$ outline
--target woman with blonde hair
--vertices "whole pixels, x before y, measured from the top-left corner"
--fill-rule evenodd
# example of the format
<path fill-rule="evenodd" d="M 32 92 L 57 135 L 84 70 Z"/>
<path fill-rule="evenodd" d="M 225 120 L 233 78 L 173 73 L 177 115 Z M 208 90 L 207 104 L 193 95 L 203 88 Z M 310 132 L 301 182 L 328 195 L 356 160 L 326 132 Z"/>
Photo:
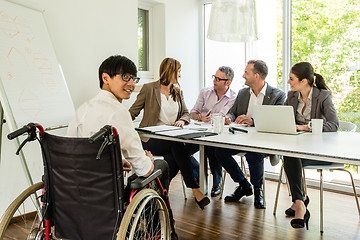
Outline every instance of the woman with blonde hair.
<path fill-rule="evenodd" d="M 190 116 L 184 101 L 183 94 L 179 87 L 178 79 L 181 77 L 181 66 L 180 62 L 172 58 L 165 58 L 161 63 L 159 72 L 160 80 L 153 82 L 144 84 L 138 95 L 136 100 L 129 110 L 133 120 L 137 117 L 142 109 L 144 109 L 143 117 L 139 127 L 143 127 L 161 125 L 172 125 L 181 127 L 190 122 Z M 210 202 L 209 198 L 204 195 L 200 190 L 199 186 L 193 175 L 190 154 L 185 148 L 183 143 L 150 138 L 142 138 L 143 148 L 152 152 L 153 155 L 158 155 L 163 156 L 168 163 L 170 171 L 170 179 L 172 179 L 177 173 L 180 170 L 185 182 L 186 186 L 192 189 L 196 202 L 202 210 Z"/>

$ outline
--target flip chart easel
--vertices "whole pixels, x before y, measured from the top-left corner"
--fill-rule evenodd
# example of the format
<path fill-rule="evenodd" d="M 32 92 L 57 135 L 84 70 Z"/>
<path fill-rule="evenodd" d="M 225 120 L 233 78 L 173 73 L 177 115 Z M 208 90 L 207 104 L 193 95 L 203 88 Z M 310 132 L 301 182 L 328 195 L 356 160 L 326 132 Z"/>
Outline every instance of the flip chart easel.
<path fill-rule="evenodd" d="M 2 125 L 5 118 L 10 130 L 13 131 L 25 125 L 30 122 L 35 122 L 40 124 L 45 128 L 54 128 L 67 125 L 74 115 L 74 107 L 61 69 L 56 57 L 45 23 L 42 12 L 30 7 L 26 7 L 22 1 L 17 4 L 8 1 L 0 0 L 0 99 L 1 103 L 0 116 L 0 133 L 2 133 Z M 22 152 L 20 152 L 20 157 L 28 182 L 33 184 L 25 158 Z M 15 141 L 17 148 L 20 144 L 19 139 Z"/>

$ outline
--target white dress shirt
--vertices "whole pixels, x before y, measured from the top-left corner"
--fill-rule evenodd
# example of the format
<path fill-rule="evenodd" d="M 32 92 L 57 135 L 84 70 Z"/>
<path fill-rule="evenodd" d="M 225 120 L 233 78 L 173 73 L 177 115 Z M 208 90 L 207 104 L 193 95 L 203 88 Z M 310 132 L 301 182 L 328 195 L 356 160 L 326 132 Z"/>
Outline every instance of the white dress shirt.
<path fill-rule="evenodd" d="M 144 151 L 138 134 L 135 130 L 129 112 L 117 99 L 111 92 L 102 89 L 97 96 L 81 105 L 77 111 L 73 120 L 69 125 L 67 132 L 67 136 L 74 137 L 89 137 L 98 131 L 105 125 L 111 125 L 116 128 L 119 134 L 120 144 L 122 155 L 131 165 L 137 176 L 143 176 L 151 170 L 152 163 L 149 157 L 146 156 Z"/>
<path fill-rule="evenodd" d="M 312 100 L 313 88 L 311 88 L 311 90 L 307 99 L 307 103 L 305 108 L 303 112 L 303 109 L 305 105 L 301 97 L 301 94 L 298 95 L 298 104 L 296 116 L 296 122 L 301 125 L 304 125 L 309 123 L 311 119 L 311 114 Z"/>
<path fill-rule="evenodd" d="M 250 91 L 250 96 L 247 113 L 246 115 L 251 118 L 252 118 L 253 110 L 253 106 L 256 105 L 262 105 L 266 93 L 267 85 L 267 84 L 266 81 L 264 86 L 258 95 L 257 97 L 251 88 Z"/>

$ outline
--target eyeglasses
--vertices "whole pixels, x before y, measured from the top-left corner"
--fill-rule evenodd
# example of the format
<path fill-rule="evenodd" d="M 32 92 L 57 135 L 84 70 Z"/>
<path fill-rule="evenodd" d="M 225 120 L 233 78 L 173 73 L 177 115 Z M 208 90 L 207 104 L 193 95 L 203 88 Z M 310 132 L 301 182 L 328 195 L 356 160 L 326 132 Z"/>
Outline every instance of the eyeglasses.
<path fill-rule="evenodd" d="M 218 77 L 214 75 L 212 75 L 212 79 L 214 80 L 214 78 L 217 82 L 222 81 L 226 81 L 229 79 L 223 79 Z"/>
<path fill-rule="evenodd" d="M 136 84 L 140 81 L 140 78 L 138 77 L 131 76 L 130 74 L 118 73 L 114 74 L 116 75 L 120 75 L 122 76 L 122 80 L 126 82 L 129 82 L 131 78 L 132 80 L 133 78 L 133 83 Z"/>

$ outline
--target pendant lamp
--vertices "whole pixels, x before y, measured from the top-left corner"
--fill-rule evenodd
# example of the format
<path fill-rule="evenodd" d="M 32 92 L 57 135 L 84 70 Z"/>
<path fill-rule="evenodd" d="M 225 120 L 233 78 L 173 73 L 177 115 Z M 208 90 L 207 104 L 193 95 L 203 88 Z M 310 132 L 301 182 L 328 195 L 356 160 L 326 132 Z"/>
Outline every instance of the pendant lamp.
<path fill-rule="evenodd" d="M 207 37 L 212 40 L 228 42 L 247 42 L 257 40 L 256 14 L 255 13 L 255 0 L 213 0 L 212 5 Z"/>

